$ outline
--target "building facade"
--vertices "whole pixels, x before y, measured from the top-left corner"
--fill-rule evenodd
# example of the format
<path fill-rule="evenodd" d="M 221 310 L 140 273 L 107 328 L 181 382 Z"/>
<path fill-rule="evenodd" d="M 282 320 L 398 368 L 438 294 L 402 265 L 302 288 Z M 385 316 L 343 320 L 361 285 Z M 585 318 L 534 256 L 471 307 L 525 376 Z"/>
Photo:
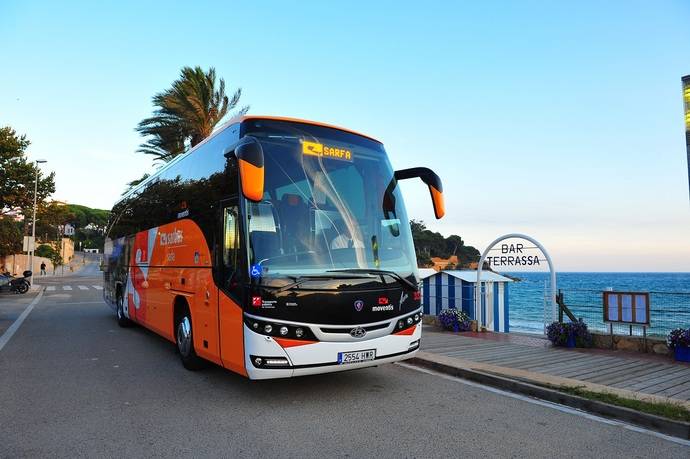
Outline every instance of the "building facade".
<path fill-rule="evenodd" d="M 513 280 L 493 272 L 482 272 L 482 306 L 479 312 L 484 317 L 476 317 L 475 304 L 475 290 L 477 286 L 477 272 L 473 270 L 449 270 L 437 272 L 424 271 L 420 270 L 423 308 L 425 314 L 436 315 L 443 309 L 450 308 L 458 308 L 467 313 L 472 320 L 477 320 L 481 323 L 485 321 L 489 331 L 509 332 L 509 284 Z"/>

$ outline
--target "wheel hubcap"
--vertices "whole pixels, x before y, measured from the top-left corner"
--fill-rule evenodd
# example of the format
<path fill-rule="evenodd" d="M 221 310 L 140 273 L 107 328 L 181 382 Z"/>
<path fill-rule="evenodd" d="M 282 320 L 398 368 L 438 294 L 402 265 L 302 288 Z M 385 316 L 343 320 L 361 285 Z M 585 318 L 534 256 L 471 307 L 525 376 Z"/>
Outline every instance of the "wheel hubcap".
<path fill-rule="evenodd" d="M 192 339 L 191 334 L 191 325 L 189 320 L 186 316 L 181 319 L 178 325 L 177 334 L 177 340 L 178 348 L 180 352 L 183 356 L 187 356 L 190 352 Z"/>

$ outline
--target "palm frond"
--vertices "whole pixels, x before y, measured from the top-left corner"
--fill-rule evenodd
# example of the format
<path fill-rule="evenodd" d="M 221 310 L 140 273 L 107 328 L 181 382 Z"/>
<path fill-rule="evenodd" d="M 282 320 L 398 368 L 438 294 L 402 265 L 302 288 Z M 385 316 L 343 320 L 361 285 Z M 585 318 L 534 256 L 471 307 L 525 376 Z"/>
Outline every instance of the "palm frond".
<path fill-rule="evenodd" d="M 215 68 L 211 67 L 205 72 L 200 66 L 192 67 L 185 66 L 181 69 L 179 78 L 173 82 L 169 88 L 153 96 L 152 101 L 155 107 L 152 116 L 141 121 L 135 129 L 143 136 L 150 138 L 136 151 L 155 156 L 157 160 L 166 161 L 185 151 L 187 145 L 194 146 L 210 135 L 215 127 L 238 105 L 241 95 L 241 89 L 237 89 L 230 99 L 226 94 L 226 85 L 223 78 L 217 79 Z M 238 115 L 246 113 L 249 107 L 245 106 L 233 114 Z"/>

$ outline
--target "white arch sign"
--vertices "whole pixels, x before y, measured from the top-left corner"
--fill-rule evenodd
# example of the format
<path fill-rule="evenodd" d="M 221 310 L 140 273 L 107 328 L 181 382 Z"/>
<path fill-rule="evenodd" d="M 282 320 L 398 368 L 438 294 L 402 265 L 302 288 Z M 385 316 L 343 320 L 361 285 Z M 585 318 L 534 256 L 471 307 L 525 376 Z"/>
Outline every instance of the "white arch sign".
<path fill-rule="evenodd" d="M 523 239 L 532 243 L 541 250 L 545 257 L 550 269 L 551 292 L 550 291 L 552 310 L 552 319 L 556 320 L 558 309 L 556 298 L 557 287 L 556 280 L 556 274 L 552 259 L 542 244 L 530 236 L 518 233 L 511 233 L 500 237 L 495 240 L 486 248 L 482 254 L 477 267 L 477 281 L 475 289 L 475 318 L 481 322 L 481 326 L 486 326 L 486 320 L 487 314 L 482 315 L 481 293 L 482 287 L 481 276 L 484 262 L 490 251 L 497 244 L 507 239 Z M 484 320 L 480 319 L 484 316 Z"/>

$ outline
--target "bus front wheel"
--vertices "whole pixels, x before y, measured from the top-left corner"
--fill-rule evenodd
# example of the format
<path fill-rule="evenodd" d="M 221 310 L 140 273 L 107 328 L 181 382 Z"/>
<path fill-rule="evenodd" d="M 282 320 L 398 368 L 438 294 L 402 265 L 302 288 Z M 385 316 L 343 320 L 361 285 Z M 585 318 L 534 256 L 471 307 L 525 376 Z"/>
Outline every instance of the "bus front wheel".
<path fill-rule="evenodd" d="M 193 341 L 191 316 L 187 307 L 185 307 L 181 314 L 178 317 L 176 328 L 176 340 L 177 346 L 183 366 L 188 370 L 195 371 L 204 368 L 204 361 L 198 357 L 194 349 L 194 345 Z"/>

